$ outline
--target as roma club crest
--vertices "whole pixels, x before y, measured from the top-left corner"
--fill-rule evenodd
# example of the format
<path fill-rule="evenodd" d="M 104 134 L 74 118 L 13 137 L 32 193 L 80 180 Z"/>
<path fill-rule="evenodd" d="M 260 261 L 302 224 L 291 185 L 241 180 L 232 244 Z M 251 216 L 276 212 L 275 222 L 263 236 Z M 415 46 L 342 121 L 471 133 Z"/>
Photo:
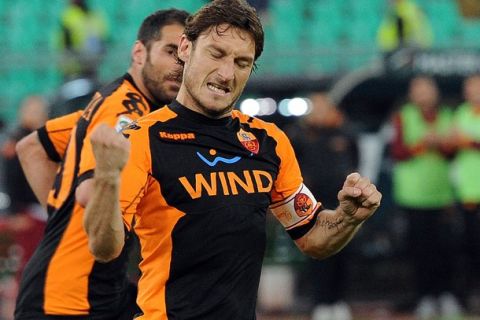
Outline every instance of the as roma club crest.
<path fill-rule="evenodd" d="M 295 211 L 299 217 L 302 217 L 307 216 L 312 213 L 313 209 L 313 203 L 309 196 L 303 193 L 299 193 L 295 196 L 294 201 L 294 207 Z"/>
<path fill-rule="evenodd" d="M 245 131 L 241 128 L 239 132 L 237 132 L 237 136 L 242 145 L 249 151 L 253 153 L 254 154 L 258 154 L 259 150 L 259 143 L 256 137 L 250 132 Z"/>

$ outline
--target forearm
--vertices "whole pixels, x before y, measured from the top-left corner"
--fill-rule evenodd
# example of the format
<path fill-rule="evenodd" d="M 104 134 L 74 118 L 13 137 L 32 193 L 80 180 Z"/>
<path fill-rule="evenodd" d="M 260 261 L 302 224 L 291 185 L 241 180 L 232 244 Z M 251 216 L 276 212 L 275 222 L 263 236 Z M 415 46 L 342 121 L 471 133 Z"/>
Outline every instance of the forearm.
<path fill-rule="evenodd" d="M 119 205 L 119 173 L 111 174 L 104 174 L 99 172 L 95 172 L 93 193 L 87 204 L 84 217 L 84 226 L 89 238 L 89 246 L 90 250 L 97 260 L 101 262 L 108 262 L 118 257 L 123 247 L 125 235 L 124 226 Z"/>
<path fill-rule="evenodd" d="M 56 173 L 59 165 L 51 160 L 40 143 L 36 131 L 18 142 L 16 146 L 16 152 L 27 180 L 31 188 L 41 205 L 46 208 L 48 194 L 53 185 Z"/>
<path fill-rule="evenodd" d="M 347 245 L 359 229 L 362 223 L 354 223 L 343 213 L 338 209 L 336 210 L 324 210 L 319 213 L 314 227 L 306 234 L 301 238 L 296 240 L 295 242 L 302 252 L 314 258 L 323 259 L 328 257 L 338 252 Z"/>

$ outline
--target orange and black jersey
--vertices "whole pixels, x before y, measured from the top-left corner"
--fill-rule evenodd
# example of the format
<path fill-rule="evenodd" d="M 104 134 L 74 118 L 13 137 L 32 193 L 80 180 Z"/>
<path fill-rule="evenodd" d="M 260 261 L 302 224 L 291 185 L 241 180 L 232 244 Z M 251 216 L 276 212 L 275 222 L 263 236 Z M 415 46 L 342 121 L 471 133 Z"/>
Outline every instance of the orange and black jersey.
<path fill-rule="evenodd" d="M 256 298 L 265 245 L 265 227 L 267 210 L 272 203 L 286 200 L 302 186 L 301 174 L 292 148 L 285 134 L 273 125 L 234 111 L 231 118 L 210 119 L 192 111 L 175 102 L 142 118 L 125 129 L 123 134 L 131 140 L 131 155 L 121 177 L 120 203 L 125 224 L 129 229 L 133 227 L 140 240 L 142 260 L 140 267 L 142 274 L 139 284 L 138 303 L 143 312 L 141 320 L 186 319 L 255 319 Z M 292 237 L 297 238 L 306 233 L 313 224 L 307 223 L 298 228 L 292 228 Z"/>
<path fill-rule="evenodd" d="M 39 130 L 39 138 L 50 158 L 55 161 L 62 159 L 53 187 L 48 196 L 48 219 L 44 237 L 24 271 L 15 313 L 15 319 L 46 319 L 54 315 L 63 316 L 67 319 L 96 319 L 118 319 L 117 313 L 125 305 L 126 273 L 126 255 L 125 250 L 118 259 L 106 264 L 97 263 L 89 251 L 87 236 L 83 227 L 83 216 L 84 210 L 75 200 L 75 189 L 84 178 L 88 177 L 95 164 L 90 143 L 89 136 L 95 126 L 102 122 L 117 127 L 130 122 L 146 114 L 156 106 L 147 101 L 135 85 L 130 75 L 127 74 L 97 92 L 88 106 L 81 114 L 75 113 L 56 120 L 49 121 L 45 127 Z M 75 116 L 78 120 L 74 126 Z M 66 136 L 70 136 L 67 144 Z"/>
<path fill-rule="evenodd" d="M 64 158 L 65 153 L 72 131 L 78 120 L 82 115 L 83 111 L 81 110 L 56 118 L 46 121 L 48 122 L 44 126 L 37 130 L 39 140 L 48 156 L 53 162 L 61 162 Z"/>

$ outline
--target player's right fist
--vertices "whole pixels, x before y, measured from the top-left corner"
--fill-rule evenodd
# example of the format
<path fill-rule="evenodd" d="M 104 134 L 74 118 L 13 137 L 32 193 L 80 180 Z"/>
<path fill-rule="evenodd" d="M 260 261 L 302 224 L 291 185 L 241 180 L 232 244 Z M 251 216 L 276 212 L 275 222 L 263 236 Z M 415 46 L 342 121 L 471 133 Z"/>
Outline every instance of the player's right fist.
<path fill-rule="evenodd" d="M 99 173 L 108 174 L 118 174 L 123 168 L 128 160 L 130 151 L 130 142 L 121 134 L 114 129 L 105 124 L 100 124 L 95 128 L 90 137 L 94 156 L 95 156 L 96 163 L 95 176 Z"/>

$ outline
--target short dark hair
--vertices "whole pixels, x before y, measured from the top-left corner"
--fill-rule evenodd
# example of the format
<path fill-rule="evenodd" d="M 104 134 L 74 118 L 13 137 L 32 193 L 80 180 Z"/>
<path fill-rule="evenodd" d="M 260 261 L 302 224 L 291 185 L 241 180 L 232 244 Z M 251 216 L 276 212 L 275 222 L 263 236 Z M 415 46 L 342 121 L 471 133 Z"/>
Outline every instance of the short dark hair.
<path fill-rule="evenodd" d="M 165 26 L 175 24 L 185 26 L 187 18 L 189 17 L 189 13 L 183 10 L 173 9 L 174 8 L 166 10 L 159 10 L 153 13 L 143 20 L 138 32 L 137 36 L 137 40 L 141 42 L 148 48 L 150 48 L 152 42 L 156 41 L 161 40 L 161 29 Z"/>
<path fill-rule="evenodd" d="M 244 0 L 215 0 L 204 6 L 198 11 L 187 19 L 187 21 L 184 32 L 188 40 L 194 42 L 199 37 L 201 33 L 214 27 L 224 24 L 228 24 L 235 27 L 250 33 L 254 40 L 255 44 L 255 59 L 256 61 L 263 51 L 264 41 L 264 33 L 262 25 L 255 9 Z M 217 33 L 226 31 L 224 30 L 216 29 Z"/>

